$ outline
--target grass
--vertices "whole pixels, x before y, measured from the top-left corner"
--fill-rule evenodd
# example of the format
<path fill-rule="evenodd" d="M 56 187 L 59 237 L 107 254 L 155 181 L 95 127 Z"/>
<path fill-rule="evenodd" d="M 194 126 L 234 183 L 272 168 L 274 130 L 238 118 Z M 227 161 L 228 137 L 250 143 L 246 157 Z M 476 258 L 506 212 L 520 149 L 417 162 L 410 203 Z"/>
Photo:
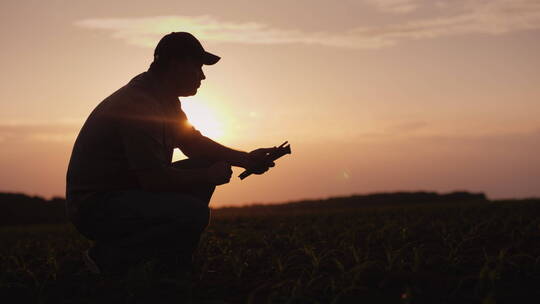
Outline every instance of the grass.
<path fill-rule="evenodd" d="M 176 299 L 193 298 L 195 303 L 223 300 L 229 303 L 506 303 L 528 302 L 539 296 L 540 276 L 540 201 L 525 201 L 441 203 L 434 205 L 367 207 L 332 209 L 282 211 L 265 214 L 250 214 L 244 211 L 221 213 L 217 210 L 210 226 L 203 236 L 195 261 L 195 268 L 191 278 L 184 273 L 165 278 L 149 264 L 143 264 L 124 279 L 114 279 L 90 275 L 83 267 L 79 254 L 91 245 L 70 224 L 0 227 L 0 298 L 16 299 L 18 303 L 161 303 L 157 299 L 171 298 L 170 291 L 174 291 Z"/>

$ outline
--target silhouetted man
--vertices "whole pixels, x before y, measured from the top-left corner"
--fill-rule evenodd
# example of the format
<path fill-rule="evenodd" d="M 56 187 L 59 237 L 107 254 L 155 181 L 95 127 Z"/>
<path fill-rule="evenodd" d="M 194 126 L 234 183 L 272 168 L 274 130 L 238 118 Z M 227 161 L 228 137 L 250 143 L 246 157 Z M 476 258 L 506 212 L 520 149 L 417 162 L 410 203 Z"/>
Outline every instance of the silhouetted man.
<path fill-rule="evenodd" d="M 205 51 L 199 41 L 189 33 L 175 32 L 163 37 L 155 48 L 154 59 L 148 71 L 140 74 L 100 103 L 91 113 L 81 130 L 74 145 L 67 173 L 66 206 L 68 215 L 76 227 L 84 236 L 96 241 L 94 246 L 84 253 L 85 263 L 94 272 L 122 273 L 140 261 L 150 258 L 156 259 L 171 269 L 190 265 L 193 250 L 197 247 L 200 235 L 209 223 L 209 202 L 216 186 L 228 183 L 232 174 L 231 165 L 246 168 L 257 174 L 262 174 L 275 164 L 266 157 L 272 148 L 255 150 L 250 153 L 234 150 L 219 144 L 204 136 L 189 124 L 177 97 L 195 95 L 205 77 L 201 66 L 214 64 L 221 58 Z M 172 150 L 177 146 L 189 159 L 172 163 Z"/>

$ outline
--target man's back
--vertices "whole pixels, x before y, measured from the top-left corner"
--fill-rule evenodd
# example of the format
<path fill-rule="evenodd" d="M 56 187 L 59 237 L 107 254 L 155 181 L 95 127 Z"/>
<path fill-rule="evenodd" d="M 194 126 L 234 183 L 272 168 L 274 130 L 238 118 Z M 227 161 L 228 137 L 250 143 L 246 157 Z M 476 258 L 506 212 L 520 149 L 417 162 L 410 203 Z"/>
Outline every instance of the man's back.
<path fill-rule="evenodd" d="M 144 72 L 101 102 L 91 113 L 82 128 L 74 145 L 66 177 L 66 198 L 70 201 L 75 201 L 86 193 L 100 191 L 130 189 L 140 189 L 134 169 L 141 169 L 145 166 L 152 168 L 167 165 L 171 163 L 173 146 L 165 138 L 164 129 L 165 117 L 175 113 L 172 109 L 167 110 L 152 96 L 148 76 Z M 138 155 L 144 152 L 150 152 L 150 154 Z M 177 115 L 176 119 L 182 118 Z"/>

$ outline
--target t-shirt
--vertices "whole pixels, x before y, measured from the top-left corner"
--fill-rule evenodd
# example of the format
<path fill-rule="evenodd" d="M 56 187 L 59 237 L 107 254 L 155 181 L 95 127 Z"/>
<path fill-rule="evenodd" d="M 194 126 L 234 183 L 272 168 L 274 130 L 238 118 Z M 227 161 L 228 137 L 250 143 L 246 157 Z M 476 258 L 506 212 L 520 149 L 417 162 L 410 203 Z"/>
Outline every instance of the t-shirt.
<path fill-rule="evenodd" d="M 103 191 L 135 189 L 141 189 L 136 173 L 139 170 L 147 170 L 171 166 L 173 151 L 175 147 L 179 148 L 202 137 L 201 133 L 190 125 L 177 97 L 162 95 L 157 78 L 150 72 L 144 72 L 135 77 L 127 84 L 102 101 L 90 114 L 79 133 L 73 148 L 66 176 L 66 197 L 69 212 L 69 204 L 80 200 L 92 193 Z"/>

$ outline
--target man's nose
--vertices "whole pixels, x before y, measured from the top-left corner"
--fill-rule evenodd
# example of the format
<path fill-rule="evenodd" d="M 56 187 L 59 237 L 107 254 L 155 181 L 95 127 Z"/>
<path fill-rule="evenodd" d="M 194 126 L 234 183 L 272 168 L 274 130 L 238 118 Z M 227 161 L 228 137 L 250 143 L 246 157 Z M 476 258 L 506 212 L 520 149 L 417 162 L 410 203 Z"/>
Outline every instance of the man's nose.
<path fill-rule="evenodd" d="M 203 71 L 201 71 L 200 74 L 200 79 L 202 80 L 206 79 L 205 75 Z"/>

